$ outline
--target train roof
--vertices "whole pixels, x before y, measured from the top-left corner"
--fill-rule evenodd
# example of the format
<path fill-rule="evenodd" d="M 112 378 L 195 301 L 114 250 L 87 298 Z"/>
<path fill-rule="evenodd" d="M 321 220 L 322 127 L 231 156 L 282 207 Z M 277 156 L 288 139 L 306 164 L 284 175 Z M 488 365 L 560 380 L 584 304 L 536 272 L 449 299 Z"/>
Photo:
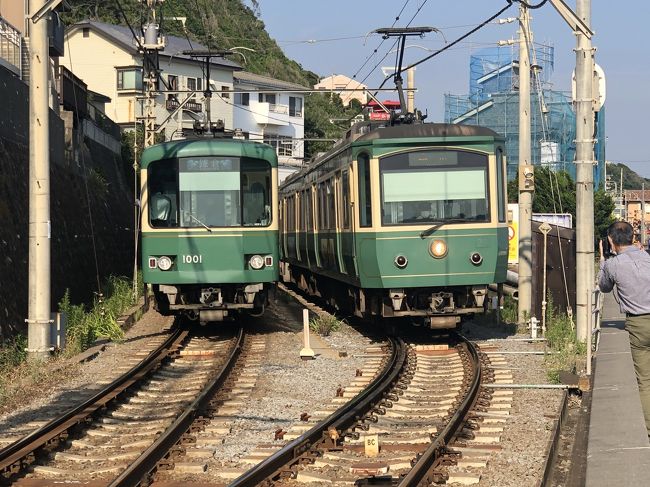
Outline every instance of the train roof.
<path fill-rule="evenodd" d="M 338 141 L 331 150 L 318 157 L 303 169 L 289 176 L 281 186 L 291 182 L 309 172 L 332 155 L 339 152 L 351 143 L 373 143 L 377 141 L 397 139 L 432 138 L 437 138 L 442 140 L 451 139 L 457 143 L 457 138 L 497 140 L 503 141 L 505 138 L 491 129 L 482 126 L 439 123 L 424 123 L 406 124 L 390 126 L 384 121 L 364 121 L 354 125 L 348 130 L 343 138 Z"/>
<path fill-rule="evenodd" d="M 153 161 L 185 157 L 216 156 L 245 157 L 261 159 L 268 161 L 272 167 L 277 167 L 277 154 L 272 146 L 259 142 L 247 140 L 211 138 L 193 138 L 166 142 L 154 145 L 144 150 L 141 159 L 141 166 L 144 170 Z"/>

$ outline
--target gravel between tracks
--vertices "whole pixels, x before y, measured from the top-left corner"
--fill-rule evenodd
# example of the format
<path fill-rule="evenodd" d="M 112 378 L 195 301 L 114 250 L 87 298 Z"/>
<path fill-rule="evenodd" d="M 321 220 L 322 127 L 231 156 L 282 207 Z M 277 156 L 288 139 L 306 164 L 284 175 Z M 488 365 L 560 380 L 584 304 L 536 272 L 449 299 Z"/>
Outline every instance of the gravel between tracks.
<path fill-rule="evenodd" d="M 546 458 L 546 450 L 551 437 L 553 424 L 558 415 L 562 397 L 562 392 L 556 389 L 514 389 L 511 413 L 502 433 L 500 443 L 502 450 L 493 454 L 488 462 L 487 467 L 477 470 L 481 477 L 478 487 L 521 487 L 538 485 L 542 477 Z M 463 331 L 467 336 L 481 345 L 495 346 L 497 351 L 509 352 L 544 351 L 544 342 L 529 342 L 511 339 L 524 337 L 526 335 L 508 335 L 501 327 L 486 327 L 482 328 L 472 324 L 463 324 Z M 507 354 L 505 359 L 512 372 L 514 384 L 549 384 L 543 355 Z M 485 341 L 491 338 L 496 340 Z"/>
<path fill-rule="evenodd" d="M 208 470 L 213 466 L 237 467 L 242 465 L 239 460 L 261 443 L 283 445 L 284 441 L 274 441 L 274 431 L 280 428 L 287 430 L 291 425 L 299 422 L 300 414 L 330 405 L 338 387 L 344 386 L 354 379 L 356 370 L 362 367 L 363 359 L 357 356 L 371 341 L 346 324 L 337 332 L 322 339 L 336 352 L 345 352 L 342 357 L 322 355 L 313 360 L 300 360 L 299 355 L 302 344 L 302 334 L 288 329 L 301 329 L 300 316 L 296 307 L 279 300 L 269 311 L 265 318 L 281 328 L 267 336 L 266 354 L 255 389 L 244 407 L 245 415 L 234 421 L 231 433 L 224 438 L 223 447 L 218 449 Z"/>

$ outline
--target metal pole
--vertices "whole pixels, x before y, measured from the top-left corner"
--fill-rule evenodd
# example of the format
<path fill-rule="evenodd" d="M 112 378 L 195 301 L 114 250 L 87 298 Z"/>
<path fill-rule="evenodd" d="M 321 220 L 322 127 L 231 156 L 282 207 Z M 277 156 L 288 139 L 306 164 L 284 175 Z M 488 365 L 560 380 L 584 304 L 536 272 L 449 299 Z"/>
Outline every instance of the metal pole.
<path fill-rule="evenodd" d="M 547 235 L 552 229 L 551 225 L 547 222 L 545 222 L 540 225 L 540 230 L 543 234 L 544 243 L 543 256 L 543 283 L 542 290 L 543 294 L 542 301 L 542 334 L 546 335 L 546 327 L 547 295 Z"/>
<path fill-rule="evenodd" d="M 45 18 L 35 22 L 29 21 L 29 45 L 30 71 L 29 94 L 30 125 L 29 154 L 29 240 L 28 319 L 28 354 L 30 358 L 45 359 L 49 356 L 51 311 L 50 276 L 50 185 L 48 75 L 49 69 L 48 24 Z M 32 0 L 30 14 L 34 14 L 45 5 L 45 0 Z"/>
<path fill-rule="evenodd" d="M 518 227 L 519 231 L 518 290 L 518 322 L 523 325 L 531 315 L 532 297 L 532 201 L 534 189 L 533 168 L 530 163 L 531 157 L 530 97 L 530 66 L 528 42 L 529 32 L 529 20 L 528 9 L 520 3 L 519 58 L 519 218 Z"/>
<path fill-rule="evenodd" d="M 414 88 L 414 75 L 415 67 L 411 67 L 413 68 L 408 69 L 407 74 L 407 113 L 415 113 L 414 99 L 415 95 Z"/>
<path fill-rule="evenodd" d="M 645 208 L 645 183 L 642 183 L 641 204 L 641 214 L 640 229 L 641 243 L 645 248 L 647 239 L 646 239 Z"/>
<path fill-rule="evenodd" d="M 588 307 L 589 295 L 594 284 L 594 222 L 593 199 L 594 131 L 594 114 L 593 83 L 594 64 L 592 44 L 590 39 L 582 33 L 577 33 L 576 62 L 576 205 L 576 305 L 576 326 L 577 338 L 584 342 L 587 338 L 587 331 L 589 324 L 591 311 Z M 577 16 L 589 27 L 591 22 L 591 0 L 577 0 Z"/>

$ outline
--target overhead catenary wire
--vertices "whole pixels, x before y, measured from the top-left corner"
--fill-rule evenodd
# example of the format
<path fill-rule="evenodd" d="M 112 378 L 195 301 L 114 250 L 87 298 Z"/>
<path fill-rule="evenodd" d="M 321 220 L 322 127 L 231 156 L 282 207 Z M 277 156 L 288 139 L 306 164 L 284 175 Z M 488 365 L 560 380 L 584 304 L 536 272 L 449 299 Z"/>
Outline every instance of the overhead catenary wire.
<path fill-rule="evenodd" d="M 450 43 L 439 49 L 433 53 L 404 68 L 403 71 L 406 71 L 423 63 L 441 54 L 487 25 L 506 11 L 511 7 L 514 0 L 507 0 L 507 5 L 502 8 L 496 13 L 467 32 Z M 395 74 L 392 74 L 385 77 L 379 87 L 379 89 L 383 88 L 387 81 L 393 78 Z M 374 96 L 379 92 L 375 91 Z M 354 119 L 354 116 L 349 119 Z M 357 114 L 361 112 L 357 112 Z"/>

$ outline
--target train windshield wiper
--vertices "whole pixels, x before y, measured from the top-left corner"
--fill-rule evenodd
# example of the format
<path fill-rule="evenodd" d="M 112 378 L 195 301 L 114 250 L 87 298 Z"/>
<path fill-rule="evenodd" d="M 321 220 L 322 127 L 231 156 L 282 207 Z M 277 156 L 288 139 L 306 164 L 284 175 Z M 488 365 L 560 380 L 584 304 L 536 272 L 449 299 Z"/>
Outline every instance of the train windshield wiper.
<path fill-rule="evenodd" d="M 209 227 L 204 223 L 193 215 L 192 213 L 188 211 L 187 214 L 189 217 L 198 223 L 205 228 L 208 232 L 212 232 L 212 229 Z"/>
<path fill-rule="evenodd" d="M 466 219 L 446 219 L 439 221 L 435 222 L 431 227 L 425 230 L 420 233 L 420 237 L 423 239 L 433 233 L 438 229 L 444 225 L 449 224 L 466 222 Z"/>

